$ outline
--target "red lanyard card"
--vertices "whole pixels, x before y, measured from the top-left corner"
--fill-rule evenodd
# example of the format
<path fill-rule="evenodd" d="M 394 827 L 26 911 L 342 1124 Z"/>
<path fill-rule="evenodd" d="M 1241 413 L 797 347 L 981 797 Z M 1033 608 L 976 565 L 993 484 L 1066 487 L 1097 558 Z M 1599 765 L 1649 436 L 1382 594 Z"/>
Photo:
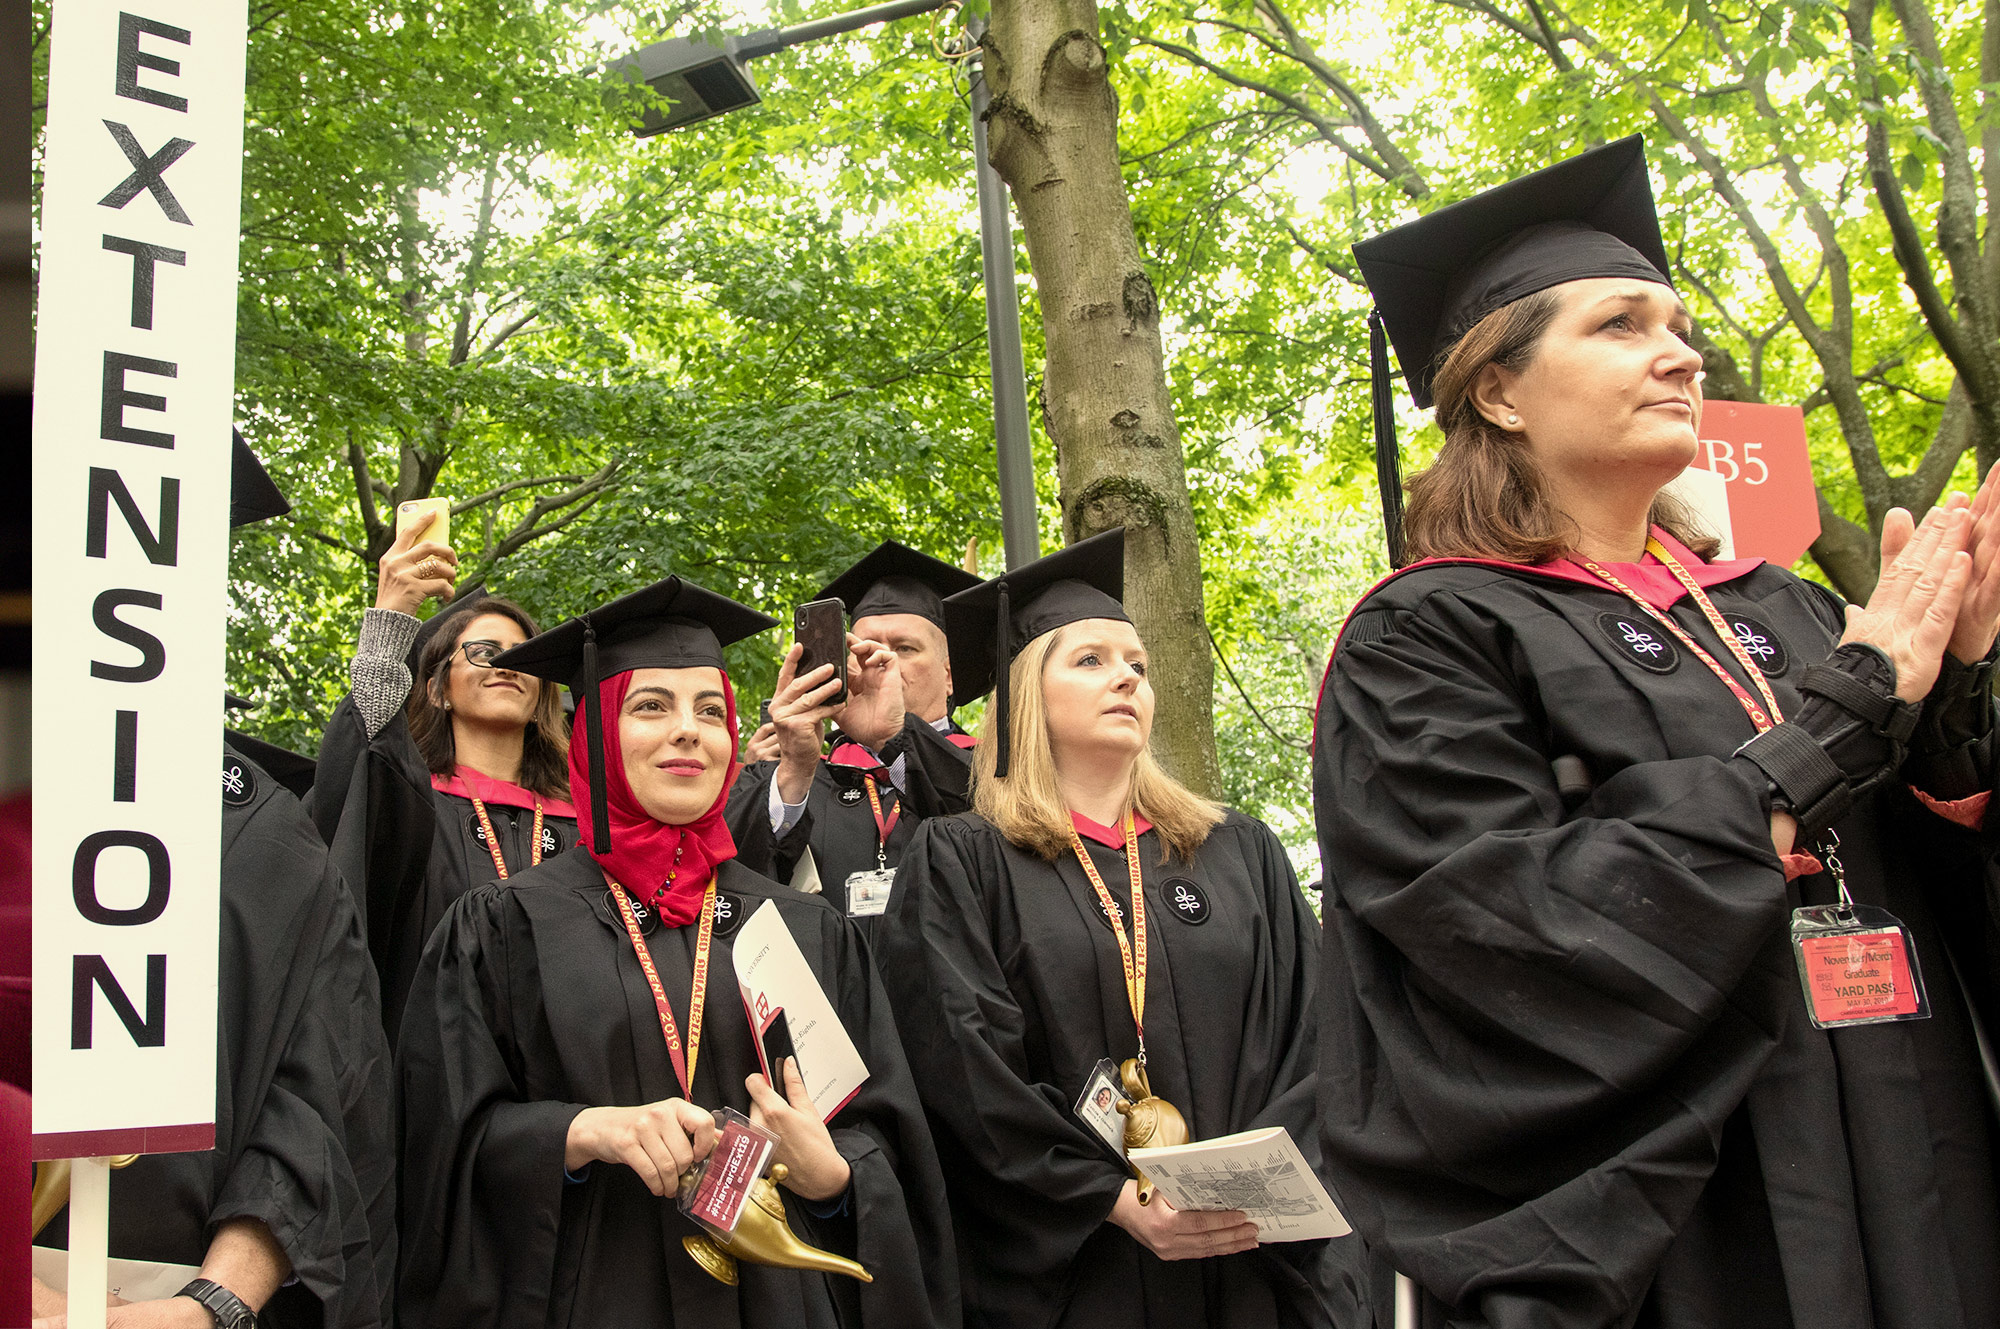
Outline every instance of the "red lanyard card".
<path fill-rule="evenodd" d="M 712 1152 L 695 1170 L 694 1184 L 681 1189 L 679 1208 L 726 1244 L 739 1222 L 753 1183 L 762 1175 L 779 1137 L 757 1126 L 735 1109 L 725 1108 L 714 1113 L 720 1135 Z"/>
<path fill-rule="evenodd" d="M 1794 911 L 1791 927 L 1792 942 L 1805 995 L 1808 1016 L 1817 1030 L 1928 1018 L 1930 1013 L 1914 946 L 1904 925 L 1886 910 L 1845 900 L 1836 904 L 1803 907 Z"/>

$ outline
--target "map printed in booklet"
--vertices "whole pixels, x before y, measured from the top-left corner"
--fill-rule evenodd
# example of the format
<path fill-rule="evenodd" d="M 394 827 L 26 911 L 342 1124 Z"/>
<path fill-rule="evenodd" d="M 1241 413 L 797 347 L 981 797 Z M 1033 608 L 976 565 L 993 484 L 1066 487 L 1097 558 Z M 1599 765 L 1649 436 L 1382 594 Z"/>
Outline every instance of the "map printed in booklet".
<path fill-rule="evenodd" d="M 1283 1126 L 1271 1127 L 1181 1145 L 1130 1150 L 1129 1160 L 1151 1179 L 1159 1192 L 1177 1209 L 1196 1211 L 1242 1210 L 1259 1228 L 1259 1242 L 1281 1242 L 1346 1236 L 1352 1229 Z"/>

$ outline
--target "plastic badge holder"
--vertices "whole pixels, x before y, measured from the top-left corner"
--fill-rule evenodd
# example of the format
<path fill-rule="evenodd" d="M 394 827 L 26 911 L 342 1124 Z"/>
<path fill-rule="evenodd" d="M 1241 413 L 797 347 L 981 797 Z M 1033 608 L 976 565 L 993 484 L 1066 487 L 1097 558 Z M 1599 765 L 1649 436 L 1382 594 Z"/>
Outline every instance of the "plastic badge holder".
<path fill-rule="evenodd" d="M 1794 952 L 1805 993 L 1807 1012 L 1814 1027 L 1821 1030 L 1929 1018 L 1930 1012 L 1914 946 L 1901 922 L 1882 908 L 1845 902 L 1795 910 L 1791 930 Z"/>
<path fill-rule="evenodd" d="M 754 1182 L 762 1177 L 779 1137 L 755 1124 L 735 1109 L 723 1108 L 713 1114 L 720 1135 L 712 1153 L 694 1169 L 694 1184 L 681 1187 L 679 1208 L 720 1242 L 727 1244 L 739 1222 Z"/>

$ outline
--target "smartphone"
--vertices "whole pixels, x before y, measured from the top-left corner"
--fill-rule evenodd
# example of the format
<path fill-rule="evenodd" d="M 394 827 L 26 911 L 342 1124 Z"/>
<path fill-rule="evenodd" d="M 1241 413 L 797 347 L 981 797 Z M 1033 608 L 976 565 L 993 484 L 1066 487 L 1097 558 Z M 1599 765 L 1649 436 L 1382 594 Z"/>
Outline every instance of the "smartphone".
<path fill-rule="evenodd" d="M 835 678 L 840 687 L 823 704 L 840 705 L 848 698 L 846 662 L 848 658 L 845 627 L 845 605 L 839 598 L 826 598 L 795 607 L 794 636 L 804 649 L 794 675 L 803 676 L 824 665 L 831 664 L 836 667 Z"/>
<path fill-rule="evenodd" d="M 781 1095 L 785 1093 L 782 1065 L 785 1058 L 796 1055 L 785 1012 L 780 1010 L 775 1015 L 771 1023 L 762 1034 L 761 1042 L 767 1074 L 767 1079 Z"/>
<path fill-rule="evenodd" d="M 771 701 L 767 699 L 760 702 L 759 713 L 759 729 L 770 726 L 772 722 L 771 715 Z"/>
<path fill-rule="evenodd" d="M 423 528 L 430 514 L 436 513 L 435 519 L 418 539 L 449 546 L 449 528 L 451 499 L 434 497 L 407 501 L 400 504 L 397 511 L 396 531 L 399 538 L 410 527 Z"/>

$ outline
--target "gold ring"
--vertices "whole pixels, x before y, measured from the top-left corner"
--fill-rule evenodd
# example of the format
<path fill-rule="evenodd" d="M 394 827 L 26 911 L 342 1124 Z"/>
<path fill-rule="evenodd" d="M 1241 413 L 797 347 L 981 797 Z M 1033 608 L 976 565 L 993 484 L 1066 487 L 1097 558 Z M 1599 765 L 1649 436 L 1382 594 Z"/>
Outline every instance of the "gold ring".
<path fill-rule="evenodd" d="M 420 579 L 431 579 L 437 577 L 439 570 L 439 565 L 435 556 L 428 556 L 415 566 L 413 572 Z"/>

